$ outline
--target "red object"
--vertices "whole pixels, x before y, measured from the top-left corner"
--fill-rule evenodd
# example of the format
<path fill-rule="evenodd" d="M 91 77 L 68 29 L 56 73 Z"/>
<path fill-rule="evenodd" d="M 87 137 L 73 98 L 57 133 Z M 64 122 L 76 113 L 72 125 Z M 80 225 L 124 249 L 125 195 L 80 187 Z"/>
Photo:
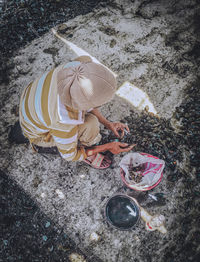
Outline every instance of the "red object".
<path fill-rule="evenodd" d="M 149 223 L 148 221 L 147 225 L 151 230 L 152 228 L 149 224 Z"/>

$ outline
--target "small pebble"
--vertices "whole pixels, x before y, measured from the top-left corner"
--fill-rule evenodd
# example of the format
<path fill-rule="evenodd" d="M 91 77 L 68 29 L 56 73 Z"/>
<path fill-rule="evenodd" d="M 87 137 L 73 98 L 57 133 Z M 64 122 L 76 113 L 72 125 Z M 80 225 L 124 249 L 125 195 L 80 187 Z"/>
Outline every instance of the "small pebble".
<path fill-rule="evenodd" d="M 47 228 L 50 226 L 50 222 L 48 220 L 45 225 L 46 229 Z"/>
<path fill-rule="evenodd" d="M 46 240 L 48 239 L 46 235 L 45 235 L 42 237 L 44 241 L 48 241 Z"/>
<path fill-rule="evenodd" d="M 42 194 L 41 192 L 41 198 L 45 198 L 46 196 L 47 195 L 43 192 Z"/>
<path fill-rule="evenodd" d="M 65 196 L 61 190 L 57 189 L 55 190 L 57 191 L 55 191 L 60 199 L 64 199 L 65 197 Z"/>
<path fill-rule="evenodd" d="M 69 258 L 70 262 L 86 262 L 86 261 L 83 256 L 80 256 L 82 255 L 75 253 L 73 253 L 69 255 Z"/>
<path fill-rule="evenodd" d="M 47 249 L 50 250 L 48 251 L 52 252 L 54 248 L 53 245 Z"/>
<path fill-rule="evenodd" d="M 8 244 L 8 240 L 3 240 L 4 245 L 7 246 Z"/>
<path fill-rule="evenodd" d="M 90 240 L 96 242 L 100 240 L 100 236 L 95 232 L 92 232 L 90 236 Z"/>

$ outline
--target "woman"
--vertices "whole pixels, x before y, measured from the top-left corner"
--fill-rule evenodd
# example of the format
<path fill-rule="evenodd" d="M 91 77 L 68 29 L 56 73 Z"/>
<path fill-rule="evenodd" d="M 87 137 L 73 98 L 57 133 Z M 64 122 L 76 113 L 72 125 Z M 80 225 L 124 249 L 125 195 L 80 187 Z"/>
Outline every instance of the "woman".
<path fill-rule="evenodd" d="M 95 63 L 88 57 L 80 57 L 74 61 L 57 67 L 28 85 L 23 92 L 20 103 L 20 124 L 24 134 L 29 140 L 31 144 L 44 147 L 57 147 L 62 157 L 68 161 L 83 161 L 96 168 L 103 169 L 110 166 L 111 160 L 105 155 L 99 153 L 109 151 L 115 154 L 123 152 L 127 152 L 134 147 L 124 143 L 116 142 L 112 142 L 102 145 L 94 145 L 100 142 L 101 138 L 99 124 L 101 123 L 119 137 L 119 130 L 123 138 L 125 128 L 129 132 L 128 126 L 119 122 L 115 123 L 109 121 L 98 111 L 98 107 L 110 101 L 113 97 L 117 87 L 116 80 L 113 74 L 103 66 Z"/>

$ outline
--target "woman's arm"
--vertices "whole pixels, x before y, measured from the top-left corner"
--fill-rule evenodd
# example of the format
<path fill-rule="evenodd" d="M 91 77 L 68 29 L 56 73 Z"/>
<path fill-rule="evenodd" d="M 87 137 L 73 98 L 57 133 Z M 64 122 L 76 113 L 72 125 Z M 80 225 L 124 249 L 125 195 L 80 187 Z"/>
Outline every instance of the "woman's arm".
<path fill-rule="evenodd" d="M 111 142 L 109 143 L 97 146 L 95 146 L 85 149 L 85 152 L 87 156 L 90 156 L 100 152 L 109 151 L 114 154 L 118 154 L 122 152 L 127 152 L 131 150 L 135 145 L 128 145 L 127 143 L 115 142 Z"/>
<path fill-rule="evenodd" d="M 98 118 L 99 122 L 103 124 L 106 128 L 111 130 L 116 136 L 122 138 L 124 135 L 124 129 L 126 129 L 129 133 L 130 131 L 127 125 L 124 124 L 119 122 L 111 122 L 106 119 L 100 112 L 97 108 L 95 108 L 90 112 L 92 113 Z M 119 131 L 121 132 L 121 136 L 120 137 Z"/>
<path fill-rule="evenodd" d="M 107 120 L 101 113 L 97 108 L 95 108 L 89 112 L 93 114 L 98 118 L 98 119 L 100 123 L 101 123 L 106 127 L 108 127 L 110 123 L 111 122 Z"/>

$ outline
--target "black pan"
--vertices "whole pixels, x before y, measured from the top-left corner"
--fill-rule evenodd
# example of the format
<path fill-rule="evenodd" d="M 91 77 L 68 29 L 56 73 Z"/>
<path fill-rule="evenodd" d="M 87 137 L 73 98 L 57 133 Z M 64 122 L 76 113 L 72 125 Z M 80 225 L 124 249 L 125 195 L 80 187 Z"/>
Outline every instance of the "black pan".
<path fill-rule="evenodd" d="M 118 194 L 116 195 L 111 197 L 107 202 L 105 208 L 105 217 L 109 223 L 110 224 L 116 228 L 122 230 L 129 230 L 135 227 L 140 217 L 140 209 L 138 205 L 136 200 L 133 198 L 123 194 Z"/>

